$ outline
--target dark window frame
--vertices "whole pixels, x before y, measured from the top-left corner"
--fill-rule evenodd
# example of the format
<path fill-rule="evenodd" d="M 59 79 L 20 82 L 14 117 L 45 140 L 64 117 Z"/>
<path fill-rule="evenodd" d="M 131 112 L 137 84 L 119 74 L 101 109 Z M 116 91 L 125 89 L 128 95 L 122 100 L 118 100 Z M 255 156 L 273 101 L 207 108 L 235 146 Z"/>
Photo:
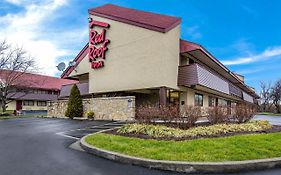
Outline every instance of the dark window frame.
<path fill-rule="evenodd" d="M 23 102 L 23 106 L 34 106 L 34 104 L 35 104 L 33 100 L 24 100 Z"/>
<path fill-rule="evenodd" d="M 217 102 L 216 97 L 212 96 L 208 96 L 208 106 L 211 107 L 215 107 L 216 105 L 216 100 Z"/>
<path fill-rule="evenodd" d="M 47 106 L 47 101 L 37 101 L 37 106 Z"/>
<path fill-rule="evenodd" d="M 204 98 L 203 100 L 204 97 L 203 94 L 197 93 L 195 93 L 194 98 L 194 106 L 203 106 L 204 102 Z"/>

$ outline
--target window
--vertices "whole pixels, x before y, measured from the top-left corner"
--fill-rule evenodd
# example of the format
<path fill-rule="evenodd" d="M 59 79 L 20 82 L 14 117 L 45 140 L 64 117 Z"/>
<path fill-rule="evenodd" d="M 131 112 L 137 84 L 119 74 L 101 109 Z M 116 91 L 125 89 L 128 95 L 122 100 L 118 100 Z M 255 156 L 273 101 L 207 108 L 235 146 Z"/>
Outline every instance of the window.
<path fill-rule="evenodd" d="M 212 107 L 216 106 L 216 98 L 211 96 L 210 95 L 208 99 L 209 101 L 209 107 Z"/>
<path fill-rule="evenodd" d="M 195 93 L 195 106 L 203 106 L 203 95 L 201 94 Z"/>
<path fill-rule="evenodd" d="M 218 106 L 227 106 L 227 101 L 223 99 L 220 99 L 219 97 L 218 102 Z"/>
<path fill-rule="evenodd" d="M 227 114 L 229 114 L 230 116 L 231 112 L 231 101 L 229 100 L 227 100 Z"/>
<path fill-rule="evenodd" d="M 33 92 L 35 94 L 48 94 L 48 91 L 44 90 L 34 89 Z"/>
<path fill-rule="evenodd" d="M 180 95 L 178 91 L 175 91 L 169 90 L 168 95 L 167 93 L 168 97 L 169 103 L 173 105 L 179 105 L 179 97 Z"/>
<path fill-rule="evenodd" d="M 45 101 L 37 101 L 37 106 L 47 106 L 47 102 Z"/>
<path fill-rule="evenodd" d="M 231 107 L 231 101 L 229 100 L 227 100 L 227 106 L 230 107 Z"/>
<path fill-rule="evenodd" d="M 38 90 L 38 94 L 48 94 L 48 91 L 44 90 Z"/>
<path fill-rule="evenodd" d="M 34 101 L 30 100 L 25 100 L 27 101 L 23 101 L 23 105 L 26 106 L 34 106 Z"/>

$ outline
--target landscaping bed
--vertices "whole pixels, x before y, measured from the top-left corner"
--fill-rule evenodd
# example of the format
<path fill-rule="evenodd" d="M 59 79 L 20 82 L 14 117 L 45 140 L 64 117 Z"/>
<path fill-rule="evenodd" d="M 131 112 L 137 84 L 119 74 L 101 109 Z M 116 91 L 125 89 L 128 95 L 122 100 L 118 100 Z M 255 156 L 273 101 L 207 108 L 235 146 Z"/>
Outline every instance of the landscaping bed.
<path fill-rule="evenodd" d="M 269 167 L 280 166 L 281 162 L 274 161 L 281 158 L 281 126 L 276 126 L 272 125 L 267 121 L 251 121 L 254 115 L 254 109 L 250 106 L 242 104 L 235 106 L 235 110 L 230 113 L 228 108 L 219 106 L 206 109 L 206 117 L 208 121 L 203 123 L 197 122 L 199 118 L 203 113 L 200 108 L 196 107 L 187 106 L 179 111 L 177 107 L 170 106 L 166 107 L 160 106 L 149 106 L 140 108 L 136 110 L 136 122 L 124 125 L 120 128 L 87 136 L 83 138 L 81 144 L 84 149 L 93 154 L 113 160 L 153 168 L 182 172 L 234 172 L 242 170 L 271 168 Z M 250 161 L 257 159 L 262 159 L 264 160 Z M 232 161 L 240 161 L 232 164 Z"/>
<path fill-rule="evenodd" d="M 134 137 L 146 139 L 167 140 L 189 140 L 203 138 L 223 137 L 228 136 L 239 135 L 243 134 L 266 133 L 281 132 L 281 126 L 274 126 L 270 125 L 267 121 L 253 121 L 248 123 L 238 124 L 233 123 L 231 124 L 219 124 L 207 126 L 199 126 L 184 130 L 176 128 L 173 128 L 161 125 L 141 124 L 129 124 L 125 125 L 118 129 L 105 132 L 111 134 L 129 137 Z"/>
<path fill-rule="evenodd" d="M 87 143 L 101 149 L 107 150 L 127 155 L 151 159 L 160 160 L 181 161 L 204 162 L 238 161 L 270 158 L 279 157 L 281 156 L 281 132 L 276 133 L 260 134 L 249 134 L 218 138 L 209 138 L 190 140 L 183 141 L 165 140 L 159 140 L 143 139 L 110 134 L 106 133 L 100 133 L 88 136 L 85 139 Z"/>

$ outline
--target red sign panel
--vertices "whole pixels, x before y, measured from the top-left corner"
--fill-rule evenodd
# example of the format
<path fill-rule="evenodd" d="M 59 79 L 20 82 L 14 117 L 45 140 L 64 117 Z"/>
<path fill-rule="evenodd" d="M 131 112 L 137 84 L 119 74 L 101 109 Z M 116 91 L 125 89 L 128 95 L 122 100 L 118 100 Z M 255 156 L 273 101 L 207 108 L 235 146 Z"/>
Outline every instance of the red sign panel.
<path fill-rule="evenodd" d="M 89 62 L 91 63 L 91 67 L 94 69 L 96 69 L 104 67 L 104 61 L 106 57 L 106 51 L 108 50 L 107 45 L 108 45 L 110 41 L 107 39 L 106 38 L 106 30 L 104 29 L 99 33 L 99 32 L 93 29 L 96 26 L 102 27 L 103 28 L 109 28 L 109 24 L 102 22 L 91 20 L 89 24 L 89 29 L 90 27 L 89 34 Z"/>

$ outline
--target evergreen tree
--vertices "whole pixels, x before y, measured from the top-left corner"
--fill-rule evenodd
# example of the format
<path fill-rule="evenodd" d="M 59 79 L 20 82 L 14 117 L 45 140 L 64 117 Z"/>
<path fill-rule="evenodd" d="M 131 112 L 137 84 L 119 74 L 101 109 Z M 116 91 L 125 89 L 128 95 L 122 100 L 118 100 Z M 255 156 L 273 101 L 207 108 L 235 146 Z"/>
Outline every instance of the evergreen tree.
<path fill-rule="evenodd" d="M 68 100 L 68 104 L 67 109 L 65 113 L 65 117 L 66 116 L 72 119 L 75 117 L 83 117 L 83 107 L 82 98 L 80 94 L 80 92 L 76 84 L 74 84 L 71 89 L 71 92 Z"/>

